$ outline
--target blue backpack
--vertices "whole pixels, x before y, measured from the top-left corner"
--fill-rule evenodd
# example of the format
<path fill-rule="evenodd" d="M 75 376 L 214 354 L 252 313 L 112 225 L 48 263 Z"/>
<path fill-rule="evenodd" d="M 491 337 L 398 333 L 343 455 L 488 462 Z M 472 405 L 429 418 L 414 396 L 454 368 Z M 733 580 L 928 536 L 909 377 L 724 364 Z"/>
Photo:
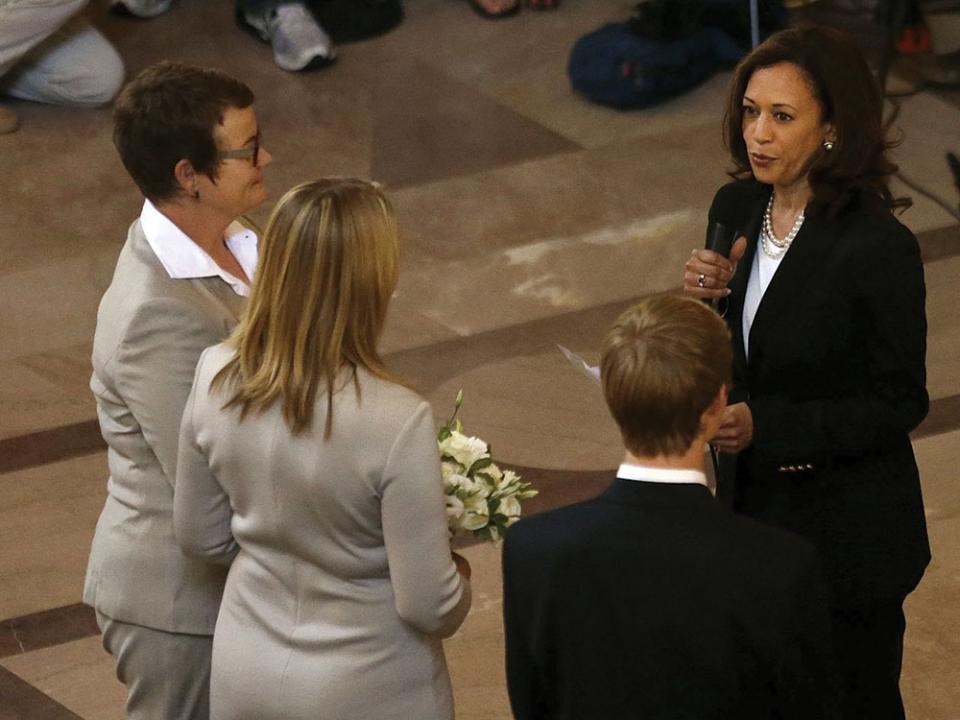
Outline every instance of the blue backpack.
<path fill-rule="evenodd" d="M 666 41 L 654 39 L 637 34 L 628 23 L 610 23 L 581 38 L 575 43 L 569 59 L 568 74 L 574 89 L 596 103 L 623 109 L 648 107 L 676 96 L 702 83 L 719 70 L 731 67 L 746 53 L 727 33 L 715 27 L 702 27 L 685 37 Z"/>

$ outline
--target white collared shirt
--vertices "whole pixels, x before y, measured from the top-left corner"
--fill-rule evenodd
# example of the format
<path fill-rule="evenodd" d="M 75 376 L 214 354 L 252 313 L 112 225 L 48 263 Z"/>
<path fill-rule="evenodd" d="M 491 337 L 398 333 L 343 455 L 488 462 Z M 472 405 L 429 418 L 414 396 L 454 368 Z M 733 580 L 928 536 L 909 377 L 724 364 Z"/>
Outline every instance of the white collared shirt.
<path fill-rule="evenodd" d="M 231 286 L 236 295 L 248 297 L 250 289 L 247 283 L 221 268 L 213 259 L 149 201 L 145 200 L 140 217 L 141 227 L 151 248 L 171 278 L 180 279 L 219 277 Z M 224 234 L 225 243 L 248 277 L 252 280 L 256 269 L 258 253 L 256 233 L 234 220 L 227 228 Z"/>
<path fill-rule="evenodd" d="M 618 467 L 617 478 L 626 480 L 663 483 L 688 484 L 700 484 L 708 487 L 707 479 L 704 473 L 696 470 L 684 469 L 656 468 L 628 463 L 623 463 Z"/>

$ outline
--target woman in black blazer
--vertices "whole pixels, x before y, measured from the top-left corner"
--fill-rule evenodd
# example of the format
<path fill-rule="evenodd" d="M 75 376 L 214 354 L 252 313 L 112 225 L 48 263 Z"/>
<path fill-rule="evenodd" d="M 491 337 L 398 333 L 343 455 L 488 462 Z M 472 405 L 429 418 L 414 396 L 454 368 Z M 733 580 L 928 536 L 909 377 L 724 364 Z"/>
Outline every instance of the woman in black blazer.
<path fill-rule="evenodd" d="M 831 590 L 834 648 L 844 695 L 845 717 L 875 720 L 905 717 L 898 687 L 904 633 L 903 600 L 920 580 L 930 557 L 917 467 L 908 434 L 926 415 L 924 280 L 917 239 L 891 213 L 910 202 L 893 199 L 886 181 L 896 168 L 886 157 L 881 96 L 867 64 L 855 46 L 843 34 L 820 28 L 786 30 L 773 36 L 742 61 L 733 80 L 725 125 L 727 144 L 740 179 L 720 189 L 710 209 L 710 222 L 740 231 L 728 259 L 710 250 L 695 250 L 685 266 L 684 285 L 687 294 L 716 301 L 732 332 L 735 362 L 734 383 L 725 420 L 713 443 L 721 452 L 720 494 L 736 511 L 801 534 L 816 543 Z"/>

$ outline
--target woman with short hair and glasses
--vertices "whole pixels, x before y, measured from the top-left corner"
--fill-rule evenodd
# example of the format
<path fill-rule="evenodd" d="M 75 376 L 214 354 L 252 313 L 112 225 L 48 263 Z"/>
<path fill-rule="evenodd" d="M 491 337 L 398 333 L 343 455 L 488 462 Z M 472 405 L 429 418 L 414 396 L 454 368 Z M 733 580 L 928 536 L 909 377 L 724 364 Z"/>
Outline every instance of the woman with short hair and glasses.
<path fill-rule="evenodd" d="M 128 687 L 127 717 L 133 720 L 206 720 L 209 715 L 209 683 L 212 636 L 226 572 L 185 556 L 174 540 L 172 517 L 179 423 L 200 352 L 228 335 L 238 320 L 257 262 L 257 235 L 237 219 L 264 200 L 263 170 L 272 158 L 262 146 L 251 90 L 243 83 L 217 70 L 167 62 L 147 68 L 121 92 L 114 112 L 114 141 L 124 166 L 145 197 L 140 217 L 131 225 L 112 280 L 100 303 L 93 346 L 91 387 L 96 397 L 101 431 L 108 445 L 109 492 L 96 529 L 89 561 L 83 599 L 96 610 L 105 648 L 116 659 L 118 676 Z"/>

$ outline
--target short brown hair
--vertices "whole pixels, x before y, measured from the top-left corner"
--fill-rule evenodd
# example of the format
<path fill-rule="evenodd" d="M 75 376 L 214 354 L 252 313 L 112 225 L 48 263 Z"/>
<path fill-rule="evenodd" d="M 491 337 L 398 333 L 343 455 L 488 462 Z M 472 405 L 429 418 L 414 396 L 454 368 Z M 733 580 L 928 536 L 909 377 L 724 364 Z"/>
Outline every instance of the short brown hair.
<path fill-rule="evenodd" d="M 168 200 L 180 192 L 174 173 L 175 165 L 186 158 L 197 172 L 216 180 L 220 162 L 214 132 L 217 125 L 222 123 L 224 111 L 230 107 L 241 109 L 251 106 L 255 96 L 246 84 L 218 70 L 165 61 L 144 70 L 124 88 L 117 100 L 114 111 L 114 143 L 126 169 L 145 197 L 154 202 Z"/>
<path fill-rule="evenodd" d="M 730 86 L 724 122 L 725 143 L 735 167 L 731 174 L 735 177 L 750 176 L 751 170 L 742 130 L 743 96 L 755 70 L 788 62 L 800 68 L 820 106 L 823 121 L 834 124 L 836 139 L 833 151 L 819 150 L 812 160 L 808 177 L 813 196 L 809 212 L 834 216 L 851 202 L 878 200 L 888 209 L 906 207 L 912 203 L 906 198 L 894 198 L 888 186 L 889 178 L 899 169 L 886 155 L 897 143 L 887 139 L 882 117 L 883 103 L 879 87 L 861 51 L 850 37 L 837 30 L 821 27 L 786 29 L 773 34 L 738 64 Z"/>
<path fill-rule="evenodd" d="M 729 384 L 732 370 L 732 346 L 726 325 L 715 312 L 701 302 L 680 296 L 660 295 L 644 299 L 619 317 L 605 337 L 601 362 L 601 373 L 604 395 L 611 413 L 619 426 L 625 446 L 634 455 L 648 457 L 680 455 L 687 451 L 701 430 L 701 417 L 716 397 L 722 386 Z"/>
<path fill-rule="evenodd" d="M 285 194 L 272 213 L 260 246 L 260 259 L 249 302 L 229 342 L 238 353 L 214 378 L 210 391 L 229 383 L 234 392 L 224 407 L 240 406 L 242 419 L 249 411 L 261 412 L 280 399 L 285 421 L 295 435 L 311 428 L 318 389 L 323 385 L 327 394 L 325 436 L 330 436 L 333 419 L 333 398 L 337 376 L 345 366 L 355 374 L 359 367 L 380 378 L 392 379 L 376 348 L 399 272 L 399 238 L 393 210 L 378 184 L 350 178 L 324 178 L 298 185 Z"/>

